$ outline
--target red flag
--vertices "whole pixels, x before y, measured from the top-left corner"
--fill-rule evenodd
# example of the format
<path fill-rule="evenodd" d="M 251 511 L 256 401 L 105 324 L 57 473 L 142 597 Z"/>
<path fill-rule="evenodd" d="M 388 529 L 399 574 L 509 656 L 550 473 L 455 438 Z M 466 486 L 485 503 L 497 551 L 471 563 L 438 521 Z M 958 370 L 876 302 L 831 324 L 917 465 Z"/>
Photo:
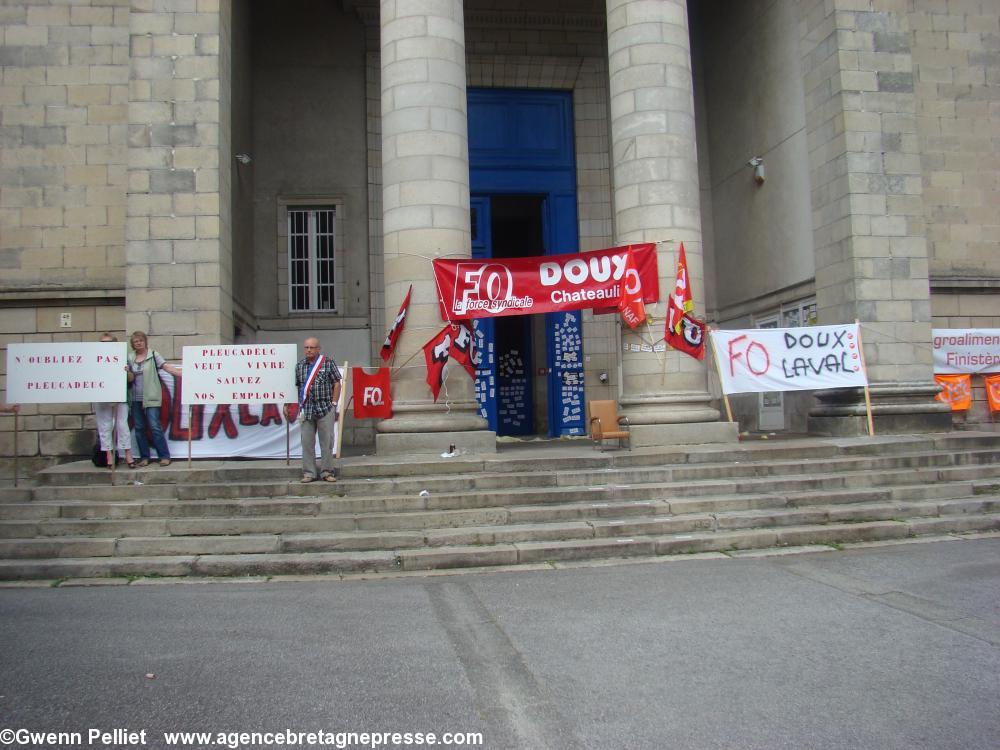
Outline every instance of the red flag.
<path fill-rule="evenodd" d="M 450 329 L 450 325 L 446 325 L 441 331 L 425 344 L 423 348 L 427 369 L 427 381 L 436 402 L 446 375 L 446 369 L 452 347 L 452 337 Z"/>
<path fill-rule="evenodd" d="M 626 255 L 625 270 L 621 280 L 622 289 L 618 305 L 618 309 L 624 322 L 632 329 L 646 321 L 646 314 L 643 299 L 643 292 L 641 280 L 632 251 L 629 249 Z"/>
<path fill-rule="evenodd" d="M 380 355 L 384 362 L 389 362 L 393 355 L 397 341 L 404 327 L 412 290 L 412 284 L 409 289 L 403 301 L 395 319 L 392 325 L 388 331 L 380 352 Z"/>
<path fill-rule="evenodd" d="M 351 377 L 354 411 L 355 418 L 392 418 L 392 401 L 390 387 L 390 369 L 386 367 L 379 368 L 375 374 L 369 374 L 361 367 L 352 367 Z"/>
<path fill-rule="evenodd" d="M 666 324 L 668 331 L 672 330 L 674 334 L 678 336 L 682 335 L 682 320 L 687 313 L 693 312 L 694 304 L 690 287 L 690 283 L 684 246 L 680 242 L 677 265 L 675 288 L 672 294 L 668 296 L 667 307 L 667 319 Z"/>
<path fill-rule="evenodd" d="M 476 376 L 475 367 L 473 360 L 474 356 L 474 337 L 470 326 L 467 321 L 458 322 L 458 329 L 454 334 L 449 354 L 450 358 L 460 363 L 474 380 Z"/>
<path fill-rule="evenodd" d="M 699 360 L 703 360 L 705 355 L 705 323 L 686 313 L 681 319 L 680 323 L 681 333 L 676 333 L 668 326 L 665 332 L 665 342 L 674 349 L 682 352 Z"/>

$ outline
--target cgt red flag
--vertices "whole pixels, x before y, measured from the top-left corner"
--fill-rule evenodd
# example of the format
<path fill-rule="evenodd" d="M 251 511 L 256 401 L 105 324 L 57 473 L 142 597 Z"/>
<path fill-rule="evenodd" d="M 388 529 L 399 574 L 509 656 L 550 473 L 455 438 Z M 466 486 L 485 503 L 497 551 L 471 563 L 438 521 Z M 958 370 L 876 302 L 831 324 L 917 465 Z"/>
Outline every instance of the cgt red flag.
<path fill-rule="evenodd" d="M 380 352 L 380 355 L 384 362 L 389 362 L 392 357 L 399 337 L 404 327 L 410 301 L 412 290 L 411 284 L 403 301 L 395 319 L 386 336 Z"/>
<path fill-rule="evenodd" d="M 703 360 L 705 355 L 705 337 L 706 327 L 704 322 L 688 314 L 681 317 L 680 334 L 676 333 L 668 326 L 665 332 L 665 342 L 674 349 L 682 352 L 699 360 Z"/>
<path fill-rule="evenodd" d="M 674 334 L 680 336 L 682 332 L 682 320 L 686 314 L 693 312 L 694 304 L 690 286 L 685 250 L 682 241 L 679 248 L 675 288 L 672 294 L 668 296 L 667 305 L 667 317 L 666 324 L 668 331 L 672 330 Z"/>
<path fill-rule="evenodd" d="M 351 377 L 354 414 L 356 418 L 392 418 L 392 402 L 390 386 L 390 369 L 386 367 L 379 368 L 375 374 L 369 374 L 361 367 L 352 367 Z"/>
<path fill-rule="evenodd" d="M 638 272 L 636 263 L 631 249 L 627 250 L 624 273 L 622 279 L 622 287 L 621 296 L 618 305 L 618 309 L 624 322 L 631 330 L 646 321 L 646 314 L 643 299 L 643 292 L 641 278 Z"/>
<path fill-rule="evenodd" d="M 427 382 L 430 387 L 435 403 L 437 400 L 446 376 L 446 371 L 452 348 L 452 337 L 450 329 L 450 325 L 446 325 L 441 331 L 425 344 L 423 348 L 427 369 Z"/>

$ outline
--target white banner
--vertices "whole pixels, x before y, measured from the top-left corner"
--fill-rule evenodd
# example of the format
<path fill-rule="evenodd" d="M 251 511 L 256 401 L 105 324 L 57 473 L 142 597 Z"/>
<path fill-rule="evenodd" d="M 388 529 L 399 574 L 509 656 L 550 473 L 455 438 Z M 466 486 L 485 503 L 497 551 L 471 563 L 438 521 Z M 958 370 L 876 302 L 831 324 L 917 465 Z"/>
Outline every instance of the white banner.
<path fill-rule="evenodd" d="M 63 343 L 12 343 L 7 346 L 6 401 L 12 404 L 49 403 L 125 402 L 127 385 L 126 372 L 127 351 L 125 342 L 67 342 Z"/>
<path fill-rule="evenodd" d="M 183 372 L 181 400 L 183 404 L 241 404 L 290 403 L 298 402 L 295 384 L 295 368 L 297 360 L 297 346 L 293 344 L 255 344 L 251 345 L 212 345 L 183 347 Z"/>
<path fill-rule="evenodd" d="M 185 405 L 176 391 L 174 378 L 168 373 L 160 371 L 163 387 L 163 405 L 161 409 L 161 421 L 173 460 L 184 460 L 188 455 L 188 437 L 190 433 L 191 458 L 224 458 L 235 457 L 280 459 L 286 456 L 286 421 L 283 415 L 283 404 L 238 404 Z M 298 404 L 291 404 L 292 418 L 288 426 L 288 444 L 291 458 L 301 458 L 301 440 L 298 423 L 295 419 Z M 333 446 L 337 446 L 338 424 L 334 421 L 332 438 Z M 342 387 L 339 408 L 343 409 L 347 390 Z M 185 389 L 182 377 L 181 392 Z M 317 457 L 319 452 L 317 436 Z"/>
<path fill-rule="evenodd" d="M 962 374 L 1000 372 L 1000 329 L 933 329 L 932 334 L 934 372 L 938 374 Z"/>
<path fill-rule="evenodd" d="M 711 336 L 724 393 L 808 390 L 867 386 L 867 380 L 860 345 L 860 332 L 857 324 L 778 329 L 712 330 Z"/>

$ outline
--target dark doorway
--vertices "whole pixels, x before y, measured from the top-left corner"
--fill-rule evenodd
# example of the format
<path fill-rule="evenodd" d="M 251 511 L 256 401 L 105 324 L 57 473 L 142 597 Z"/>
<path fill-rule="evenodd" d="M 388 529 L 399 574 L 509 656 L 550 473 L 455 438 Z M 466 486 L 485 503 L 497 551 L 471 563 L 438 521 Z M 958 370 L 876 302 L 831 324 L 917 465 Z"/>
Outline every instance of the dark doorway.
<path fill-rule="evenodd" d="M 533 337 L 535 316 L 523 316 L 498 317 L 494 328 L 497 395 L 497 435 L 529 435 L 536 433 L 535 416 L 536 391 L 534 373 L 534 361 L 544 361 L 544 351 L 536 355 Z M 538 196 L 498 195 L 491 197 L 491 229 L 493 258 L 510 258 L 538 256 L 545 253 L 543 215 L 544 199 Z"/>

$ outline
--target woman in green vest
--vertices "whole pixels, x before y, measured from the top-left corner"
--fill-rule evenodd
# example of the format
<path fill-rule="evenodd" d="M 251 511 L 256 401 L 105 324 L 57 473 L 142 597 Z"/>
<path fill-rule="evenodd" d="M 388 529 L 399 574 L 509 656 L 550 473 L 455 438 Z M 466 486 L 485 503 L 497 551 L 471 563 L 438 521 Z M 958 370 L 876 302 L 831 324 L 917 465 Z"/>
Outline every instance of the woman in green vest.
<path fill-rule="evenodd" d="M 150 462 L 150 447 L 146 432 L 148 426 L 161 466 L 170 466 L 171 460 L 168 445 L 162 430 L 160 415 L 162 400 L 159 373 L 161 369 L 178 378 L 181 374 L 180 368 L 167 363 L 159 353 L 148 349 L 148 338 L 144 331 L 136 331 L 129 337 L 133 353 L 129 355 L 128 364 L 129 395 L 131 414 L 140 456 L 137 466 L 148 466 Z"/>

